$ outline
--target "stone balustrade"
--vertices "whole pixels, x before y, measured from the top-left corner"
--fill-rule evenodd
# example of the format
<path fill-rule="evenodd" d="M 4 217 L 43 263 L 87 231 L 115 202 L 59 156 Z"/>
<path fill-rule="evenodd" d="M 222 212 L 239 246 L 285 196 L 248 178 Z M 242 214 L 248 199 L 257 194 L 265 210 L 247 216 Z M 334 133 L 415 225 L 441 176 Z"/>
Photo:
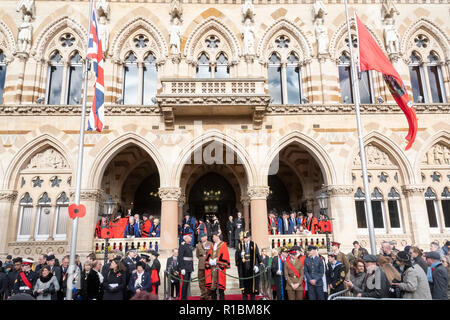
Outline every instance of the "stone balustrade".
<path fill-rule="evenodd" d="M 318 247 L 321 253 L 326 253 L 327 249 L 326 235 L 324 234 L 300 235 L 292 234 L 290 235 L 269 235 L 269 242 L 272 249 L 289 245 L 295 245 L 303 247 L 306 251 L 308 245 L 314 245 Z M 332 234 L 329 235 L 330 245 L 333 238 Z"/>
<path fill-rule="evenodd" d="M 149 250 L 159 251 L 160 239 L 159 237 L 150 237 L 148 238 L 115 238 L 109 239 L 109 247 L 108 251 L 111 253 L 118 253 L 125 254 L 128 249 L 134 248 L 138 250 L 138 252 L 145 252 Z M 99 254 L 104 253 L 106 240 L 104 239 L 95 239 L 93 246 L 94 251 Z"/>

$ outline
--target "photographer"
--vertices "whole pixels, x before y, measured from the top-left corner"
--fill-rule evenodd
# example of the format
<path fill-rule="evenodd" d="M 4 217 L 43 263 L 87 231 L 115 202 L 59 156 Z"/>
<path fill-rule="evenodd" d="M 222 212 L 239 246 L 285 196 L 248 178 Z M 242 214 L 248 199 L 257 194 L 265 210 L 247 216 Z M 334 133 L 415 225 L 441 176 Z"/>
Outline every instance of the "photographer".
<path fill-rule="evenodd" d="M 60 290 L 60 286 L 58 281 L 56 277 L 50 271 L 50 266 L 44 265 L 40 271 L 40 276 L 37 281 L 35 285 L 33 293 L 36 297 L 36 300 L 57 300 L 56 292 Z"/>

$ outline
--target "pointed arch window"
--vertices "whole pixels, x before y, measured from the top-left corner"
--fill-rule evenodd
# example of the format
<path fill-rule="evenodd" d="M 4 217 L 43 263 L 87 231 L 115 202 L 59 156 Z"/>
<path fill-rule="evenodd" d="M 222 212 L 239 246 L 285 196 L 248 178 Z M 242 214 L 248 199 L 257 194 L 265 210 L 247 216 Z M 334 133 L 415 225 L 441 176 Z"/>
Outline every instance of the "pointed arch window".
<path fill-rule="evenodd" d="M 437 198 L 436 193 L 429 187 L 428 187 L 425 193 L 425 198 L 427 210 L 428 218 L 430 229 L 433 233 L 439 232 L 440 226 L 439 214 Z"/>
<path fill-rule="evenodd" d="M 435 51 L 431 51 L 428 57 L 428 76 L 430 84 L 432 103 L 442 103 L 447 101 L 446 96 L 445 89 L 442 72 L 440 64 L 440 59 Z"/>
<path fill-rule="evenodd" d="M 48 70 L 48 78 L 46 103 L 52 105 L 61 104 L 62 88 L 63 76 L 64 70 L 64 66 L 61 54 L 56 50 L 50 58 L 50 64 Z"/>
<path fill-rule="evenodd" d="M 67 86 L 67 98 L 66 103 L 70 105 L 74 104 L 78 104 L 81 102 L 82 80 L 82 72 L 83 70 L 82 59 L 79 53 L 76 51 L 72 56 L 70 60 L 70 64 L 68 69 Z"/>
<path fill-rule="evenodd" d="M 273 53 L 269 59 L 268 70 L 268 81 L 269 93 L 272 97 L 271 104 L 283 104 L 282 84 L 281 71 L 281 60 L 277 54 Z"/>
<path fill-rule="evenodd" d="M 385 231 L 385 213 L 383 200 L 383 196 L 379 190 L 378 188 L 374 188 L 374 190 L 372 194 L 371 195 L 371 200 L 372 212 L 374 227 L 376 231 Z"/>
<path fill-rule="evenodd" d="M 424 78 L 424 73 L 422 65 L 422 60 L 420 56 L 419 56 L 417 52 L 412 52 L 410 59 L 409 69 L 410 73 L 410 80 L 413 93 L 413 98 L 414 102 L 419 103 L 427 103 L 428 101 Z"/>
<path fill-rule="evenodd" d="M 359 229 L 363 229 L 367 228 L 366 212 L 365 207 L 365 195 L 361 188 L 358 188 L 357 191 L 354 196 L 355 204 L 356 211 L 357 225 Z"/>
<path fill-rule="evenodd" d="M 62 192 L 60 196 L 57 198 L 55 210 L 55 218 L 53 232 L 53 238 L 56 240 L 66 240 L 66 232 L 68 212 L 69 200 L 65 192 Z"/>
<path fill-rule="evenodd" d="M 228 60 L 224 53 L 222 52 L 221 52 L 216 60 L 216 64 L 214 78 L 229 78 L 230 76 L 228 61 Z"/>
<path fill-rule="evenodd" d="M 0 104 L 4 103 L 3 102 L 3 96 L 5 84 L 6 76 L 6 67 L 5 56 L 2 50 L 0 50 Z"/>
<path fill-rule="evenodd" d="M 196 78 L 211 78 L 211 72 L 210 59 L 203 51 L 197 61 Z"/>
<path fill-rule="evenodd" d="M 134 105 L 138 104 L 138 95 L 139 75 L 139 71 L 138 66 L 137 59 L 136 55 L 132 52 L 130 52 L 125 60 L 124 72 L 123 89 L 123 104 L 130 104 Z"/>
<path fill-rule="evenodd" d="M 400 195 L 393 186 L 388 194 L 388 204 L 387 202 L 390 225 L 390 226 L 393 232 L 398 231 L 396 230 L 401 231 L 402 227 L 402 222 L 400 208 Z"/>
<path fill-rule="evenodd" d="M 19 221 L 18 228 L 17 241 L 28 241 L 31 235 L 31 230 L 33 214 L 33 200 L 28 192 L 24 194 L 24 195 L 20 201 L 19 206 Z"/>
<path fill-rule="evenodd" d="M 442 210 L 444 221 L 445 228 L 450 228 L 450 192 L 448 187 L 445 187 L 441 195 L 442 198 L 441 199 Z"/>
<path fill-rule="evenodd" d="M 35 231 L 35 240 L 47 240 L 50 235 L 50 226 L 52 214 L 51 213 L 51 200 L 48 196 L 47 192 L 44 192 L 40 199 L 38 201 L 37 215 Z"/>
<path fill-rule="evenodd" d="M 144 60 L 143 75 L 143 105 L 152 105 L 156 103 L 157 82 L 158 72 L 156 64 L 156 57 L 151 52 L 147 54 Z"/>
<path fill-rule="evenodd" d="M 302 95 L 301 86 L 301 73 L 299 65 L 299 60 L 295 54 L 291 53 L 288 58 L 286 69 L 287 91 L 288 100 L 288 104 L 300 104 Z"/>

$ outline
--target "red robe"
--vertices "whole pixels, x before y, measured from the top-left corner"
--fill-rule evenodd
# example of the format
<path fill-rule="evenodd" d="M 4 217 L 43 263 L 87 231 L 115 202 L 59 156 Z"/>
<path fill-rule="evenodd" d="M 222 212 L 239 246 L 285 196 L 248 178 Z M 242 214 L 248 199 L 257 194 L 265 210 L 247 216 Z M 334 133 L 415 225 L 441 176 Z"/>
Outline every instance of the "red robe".
<path fill-rule="evenodd" d="M 128 217 L 124 217 L 126 218 L 121 218 L 111 223 L 112 228 L 112 232 L 113 238 L 123 238 L 126 226 L 128 223 Z"/>
<path fill-rule="evenodd" d="M 141 233 L 142 237 L 149 237 L 150 230 L 152 226 L 152 222 L 148 219 L 143 223 Z"/>
<path fill-rule="evenodd" d="M 304 228 L 308 230 L 313 234 L 315 234 L 318 227 L 318 222 L 317 218 L 313 217 L 311 218 L 307 217 L 303 219 L 302 224 Z"/>
<path fill-rule="evenodd" d="M 213 275 L 213 270 L 217 267 L 219 268 L 218 272 L 218 288 L 224 290 L 226 289 L 226 269 L 230 268 L 230 261 L 229 254 L 227 246 L 225 242 L 220 242 L 218 246 L 216 251 L 213 251 L 215 245 L 211 245 L 211 246 L 206 256 L 205 263 L 205 288 L 209 290 L 215 290 Z M 211 266 L 209 263 L 210 258 L 212 259 L 216 259 L 216 266 Z"/>
<path fill-rule="evenodd" d="M 331 223 L 328 219 L 326 222 L 323 220 L 321 220 L 318 224 L 318 231 L 325 233 L 326 232 L 331 233 Z"/>

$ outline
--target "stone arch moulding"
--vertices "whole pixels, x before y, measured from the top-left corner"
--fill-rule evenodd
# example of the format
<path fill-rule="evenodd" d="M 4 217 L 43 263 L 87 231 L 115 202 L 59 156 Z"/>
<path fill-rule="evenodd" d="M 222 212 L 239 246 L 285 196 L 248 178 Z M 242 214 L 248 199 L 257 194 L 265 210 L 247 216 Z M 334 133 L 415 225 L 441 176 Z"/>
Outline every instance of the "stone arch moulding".
<path fill-rule="evenodd" d="M 379 146 L 387 152 L 390 157 L 395 161 L 398 166 L 403 179 L 404 184 L 412 184 L 416 183 L 416 177 L 413 170 L 412 171 L 412 166 L 405 154 L 392 139 L 378 132 L 372 131 L 364 137 L 364 146 L 366 146 L 370 143 L 374 143 L 375 145 Z M 358 156 L 359 152 L 359 143 L 354 143 L 353 149 L 350 153 L 350 155 L 346 162 L 345 167 L 345 183 L 350 185 L 352 182 L 351 176 L 351 172 L 353 168 L 353 162 L 354 158 Z"/>
<path fill-rule="evenodd" d="M 271 52 L 266 52 L 268 47 L 269 41 L 273 38 L 275 34 L 281 30 L 284 30 L 300 44 L 303 57 L 304 61 L 300 62 L 306 62 L 310 61 L 313 52 L 311 43 L 307 39 L 307 38 L 303 33 L 294 23 L 290 21 L 285 18 L 281 18 L 277 20 L 270 26 L 266 29 L 258 44 L 257 49 L 257 54 L 262 64 L 267 62 L 266 61 L 270 56 Z"/>
<path fill-rule="evenodd" d="M 247 152 L 244 146 L 232 138 L 216 130 L 211 130 L 196 138 L 185 146 L 183 148 L 178 158 L 175 162 L 177 165 L 172 173 L 172 177 L 171 181 L 173 181 L 175 186 L 180 186 L 182 172 L 185 165 L 195 151 L 200 148 L 205 144 L 214 141 L 220 142 L 234 152 L 244 168 L 247 176 L 247 181 L 249 186 L 254 185 L 257 170 L 250 156 Z"/>
<path fill-rule="evenodd" d="M 337 47 L 339 46 L 341 40 L 347 36 L 347 23 L 343 22 L 336 30 L 333 34 L 330 40 L 329 45 L 329 53 L 331 58 L 335 60 L 339 59 L 341 46 Z M 386 54 L 384 43 L 373 31 L 372 27 L 366 24 L 365 25 L 368 30 L 377 43 L 380 48 L 382 48 L 383 52 Z M 355 27 L 355 22 L 354 18 L 350 18 L 350 27 Z M 347 46 L 344 47 L 347 52 L 349 50 Z"/>
<path fill-rule="evenodd" d="M 44 134 L 27 143 L 15 154 L 6 171 L 3 184 L 3 189 L 12 190 L 14 189 L 18 181 L 19 174 L 25 164 L 38 152 L 48 147 L 51 147 L 58 151 L 65 159 L 69 166 L 68 170 L 72 171 L 72 175 L 74 175 L 74 163 L 72 158 L 70 157 L 71 151 L 66 148 L 64 144 L 61 143 L 59 139 L 48 134 Z"/>
<path fill-rule="evenodd" d="M 160 185 L 165 186 L 169 185 L 167 179 L 167 169 L 162 159 L 163 159 L 162 155 L 158 152 L 157 148 L 149 141 L 134 133 L 127 133 L 115 139 L 108 144 L 106 148 L 100 150 L 95 159 L 89 172 L 88 183 L 88 188 L 93 189 L 101 189 L 101 182 L 103 174 L 111 160 L 121 151 L 128 146 L 133 144 L 141 148 L 149 154 L 149 155 L 155 163 L 160 177 Z"/>
<path fill-rule="evenodd" d="M 153 53 L 157 55 L 157 59 L 163 61 L 168 55 L 168 45 L 161 31 L 150 21 L 146 17 L 142 16 L 139 16 L 134 18 L 120 29 L 115 37 L 111 43 L 111 55 L 114 60 L 120 60 L 123 46 L 133 32 L 140 28 L 146 30 L 155 41 L 156 45 L 157 52 Z M 149 48 L 150 51 L 156 48 Z"/>
<path fill-rule="evenodd" d="M 11 56 L 16 50 L 16 44 L 14 36 L 11 30 L 6 23 L 0 20 L 0 36 L 2 33 L 4 37 L 6 42 L 4 48 L 1 48 L 7 55 L 8 60 L 11 60 Z"/>
<path fill-rule="evenodd" d="M 230 55 L 230 62 L 238 62 L 240 57 L 242 53 L 240 44 L 238 39 L 236 36 L 227 25 L 217 18 L 212 16 L 198 24 L 193 31 L 189 35 L 186 42 L 183 53 L 187 60 L 193 62 L 197 60 L 195 48 L 197 44 L 201 37 L 205 35 L 205 33 L 212 29 L 219 33 L 228 43 L 231 50 Z"/>
<path fill-rule="evenodd" d="M 83 51 L 82 53 L 86 52 L 86 41 L 83 39 L 87 39 L 88 35 L 87 31 L 85 29 L 80 23 L 68 16 L 64 16 L 51 23 L 46 26 L 36 39 L 31 52 L 37 59 L 41 59 L 45 57 L 45 51 L 49 44 L 58 32 L 65 28 L 70 28 L 77 34 L 80 39 L 82 39 L 81 43 Z"/>
<path fill-rule="evenodd" d="M 446 33 L 442 31 L 440 27 L 436 25 L 433 21 L 429 20 L 428 18 L 422 17 L 408 27 L 401 40 L 400 47 L 400 51 L 406 55 L 404 59 L 409 59 L 409 57 L 406 51 L 407 51 L 408 42 L 415 32 L 422 28 L 426 32 L 436 40 L 446 56 L 440 58 L 444 61 L 450 59 L 450 40 Z"/>
<path fill-rule="evenodd" d="M 440 131 L 436 133 L 425 141 L 420 149 L 417 153 L 414 163 L 414 172 L 415 172 L 420 176 L 422 161 L 425 157 L 427 152 L 431 148 L 436 144 L 441 142 L 445 144 L 450 145 L 450 133 L 447 131 L 440 130 L 442 131 Z"/>
<path fill-rule="evenodd" d="M 292 143 L 296 143 L 305 148 L 317 163 L 321 169 L 324 180 L 324 184 L 329 185 L 333 185 L 338 183 L 336 172 L 330 157 L 325 149 L 313 139 L 297 130 L 286 135 L 280 139 L 276 145 L 271 148 L 263 163 L 259 178 L 260 178 L 259 185 L 268 185 L 268 176 L 270 165 L 277 155 L 287 146 Z"/>

